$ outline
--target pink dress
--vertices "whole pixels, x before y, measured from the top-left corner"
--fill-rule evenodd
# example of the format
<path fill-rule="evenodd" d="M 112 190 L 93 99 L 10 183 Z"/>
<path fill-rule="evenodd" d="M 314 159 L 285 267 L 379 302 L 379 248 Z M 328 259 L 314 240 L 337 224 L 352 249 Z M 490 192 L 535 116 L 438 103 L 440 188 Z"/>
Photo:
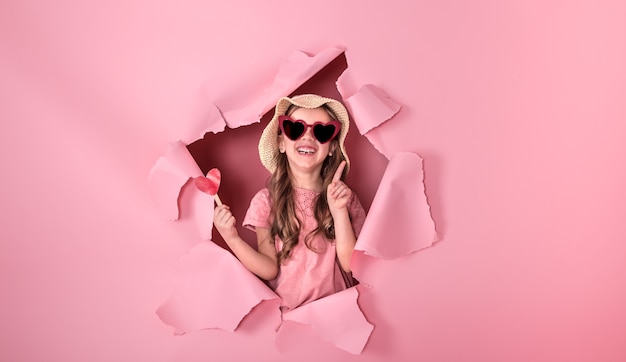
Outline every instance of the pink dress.
<path fill-rule="evenodd" d="M 347 288 L 336 260 L 335 242 L 330 242 L 321 235 L 317 235 L 310 240 L 310 244 L 314 247 L 317 252 L 311 250 L 305 245 L 304 238 L 311 231 L 318 226 L 313 213 L 314 202 L 319 192 L 302 189 L 294 189 L 294 195 L 297 215 L 302 223 L 298 244 L 292 249 L 291 257 L 281 265 L 277 278 L 270 282 L 270 287 L 282 298 L 281 309 L 287 311 Z M 257 193 L 252 200 L 243 222 L 243 226 L 253 230 L 257 227 L 271 228 L 271 223 L 269 219 L 271 204 L 269 196 L 269 190 L 265 188 Z M 354 192 L 348 205 L 348 209 L 354 232 L 357 238 L 365 219 L 365 212 Z M 282 242 L 277 236 L 275 242 L 277 252 L 282 249 Z"/>

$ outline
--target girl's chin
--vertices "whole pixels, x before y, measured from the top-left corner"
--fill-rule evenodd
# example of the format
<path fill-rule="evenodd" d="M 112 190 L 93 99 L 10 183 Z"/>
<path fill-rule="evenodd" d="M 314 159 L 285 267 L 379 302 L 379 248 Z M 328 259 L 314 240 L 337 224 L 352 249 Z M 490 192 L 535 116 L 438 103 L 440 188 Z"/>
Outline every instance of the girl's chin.
<path fill-rule="evenodd" d="M 318 160 L 312 157 L 300 157 L 296 159 L 289 162 L 292 169 L 296 168 L 297 169 L 305 171 L 308 170 L 313 171 L 321 169 L 324 160 Z"/>

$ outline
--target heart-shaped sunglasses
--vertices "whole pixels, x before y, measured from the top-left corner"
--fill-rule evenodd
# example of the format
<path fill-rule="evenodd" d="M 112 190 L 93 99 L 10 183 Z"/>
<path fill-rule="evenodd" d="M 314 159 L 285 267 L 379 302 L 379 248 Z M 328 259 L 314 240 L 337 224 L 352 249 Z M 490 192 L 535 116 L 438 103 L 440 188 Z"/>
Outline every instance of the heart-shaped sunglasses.
<path fill-rule="evenodd" d="M 338 121 L 334 120 L 325 123 L 321 122 L 316 122 L 313 124 L 308 124 L 301 120 L 295 120 L 288 116 L 278 116 L 280 130 L 290 139 L 294 141 L 302 137 L 306 132 L 307 128 L 312 128 L 314 136 L 319 143 L 323 144 L 332 140 L 339 132 L 342 124 Z"/>

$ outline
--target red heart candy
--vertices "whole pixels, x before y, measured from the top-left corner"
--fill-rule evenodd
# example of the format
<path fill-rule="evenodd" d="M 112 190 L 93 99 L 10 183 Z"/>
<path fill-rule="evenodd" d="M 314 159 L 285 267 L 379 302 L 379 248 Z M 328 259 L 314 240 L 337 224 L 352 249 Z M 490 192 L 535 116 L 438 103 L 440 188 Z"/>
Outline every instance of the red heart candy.
<path fill-rule="evenodd" d="M 206 177 L 200 176 L 194 178 L 194 182 L 197 188 L 201 191 L 211 195 L 216 195 L 220 185 L 221 179 L 221 174 L 218 168 L 213 168 L 208 172 Z"/>

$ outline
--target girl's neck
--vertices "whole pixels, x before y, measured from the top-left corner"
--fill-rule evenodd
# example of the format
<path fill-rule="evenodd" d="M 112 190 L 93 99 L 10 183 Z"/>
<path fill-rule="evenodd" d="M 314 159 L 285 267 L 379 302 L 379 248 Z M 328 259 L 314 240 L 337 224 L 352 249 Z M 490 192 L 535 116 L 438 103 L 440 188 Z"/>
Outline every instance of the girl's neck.
<path fill-rule="evenodd" d="M 291 182 L 293 187 L 296 188 L 314 191 L 321 192 L 322 190 L 322 179 L 319 173 L 315 174 L 303 173 L 292 172 L 292 178 Z"/>

